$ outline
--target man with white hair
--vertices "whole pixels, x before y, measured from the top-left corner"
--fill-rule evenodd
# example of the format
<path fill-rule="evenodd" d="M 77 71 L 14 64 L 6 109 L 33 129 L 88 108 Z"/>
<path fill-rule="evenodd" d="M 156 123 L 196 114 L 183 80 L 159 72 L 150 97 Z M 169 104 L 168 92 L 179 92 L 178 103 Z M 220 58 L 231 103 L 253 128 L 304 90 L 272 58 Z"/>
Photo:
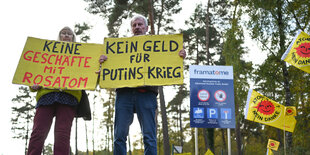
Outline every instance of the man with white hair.
<path fill-rule="evenodd" d="M 158 86 L 142 86 L 144 87 L 124 88 L 116 88 L 115 112 L 114 133 L 114 155 L 126 155 L 127 153 L 126 143 L 128 134 L 129 132 L 129 128 L 133 121 L 134 113 L 136 113 L 139 121 L 142 132 L 144 145 L 144 155 L 156 155 L 157 153 L 156 123 L 155 118 L 155 112 L 157 108 L 157 102 Z M 130 23 L 132 32 L 134 36 L 141 35 L 145 35 L 148 31 L 148 24 L 147 19 L 141 15 L 137 15 L 132 18 Z M 104 55 L 101 55 L 99 61 L 101 64 L 108 58 Z M 186 53 L 183 48 L 179 53 L 180 56 L 184 58 L 186 57 Z"/>

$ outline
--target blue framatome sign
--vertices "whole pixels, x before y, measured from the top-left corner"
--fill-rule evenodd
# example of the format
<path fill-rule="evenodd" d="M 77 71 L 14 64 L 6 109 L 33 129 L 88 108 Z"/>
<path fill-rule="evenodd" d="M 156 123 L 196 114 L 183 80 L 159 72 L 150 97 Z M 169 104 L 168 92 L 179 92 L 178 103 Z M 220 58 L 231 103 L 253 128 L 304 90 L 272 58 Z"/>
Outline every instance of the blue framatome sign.
<path fill-rule="evenodd" d="M 234 97 L 233 74 L 233 70 L 232 66 L 203 66 L 193 65 L 189 67 L 190 75 L 190 126 L 200 128 L 235 128 L 235 114 Z"/>

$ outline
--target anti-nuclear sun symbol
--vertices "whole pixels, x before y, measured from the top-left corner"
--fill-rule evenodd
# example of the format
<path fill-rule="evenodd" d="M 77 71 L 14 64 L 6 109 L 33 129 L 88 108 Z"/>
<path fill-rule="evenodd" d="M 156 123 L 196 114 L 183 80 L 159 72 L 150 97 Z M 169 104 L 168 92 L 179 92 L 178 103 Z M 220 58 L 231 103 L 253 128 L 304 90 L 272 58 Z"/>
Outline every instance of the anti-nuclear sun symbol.
<path fill-rule="evenodd" d="M 274 105 L 269 101 L 265 100 L 263 101 L 262 101 L 255 107 L 253 108 L 257 108 L 258 112 L 259 112 L 266 115 L 270 115 L 274 113 L 275 109 Z"/>
<path fill-rule="evenodd" d="M 296 49 L 296 53 L 301 57 L 310 57 L 310 43 L 304 43 L 300 44 L 297 48 L 294 49 Z"/>

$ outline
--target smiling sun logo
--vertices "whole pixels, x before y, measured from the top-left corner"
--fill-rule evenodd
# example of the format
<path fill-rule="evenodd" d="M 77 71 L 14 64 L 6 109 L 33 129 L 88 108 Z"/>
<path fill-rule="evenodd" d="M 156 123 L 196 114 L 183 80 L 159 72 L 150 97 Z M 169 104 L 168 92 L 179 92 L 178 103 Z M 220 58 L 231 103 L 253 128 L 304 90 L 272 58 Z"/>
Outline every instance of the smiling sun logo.
<path fill-rule="evenodd" d="M 305 58 L 306 57 L 310 57 L 310 43 L 304 43 L 300 44 L 297 48 L 294 49 L 296 49 L 296 53 L 301 57 Z"/>
<path fill-rule="evenodd" d="M 275 107 L 270 101 L 265 100 L 261 101 L 257 106 L 253 107 L 256 108 L 258 112 L 259 112 L 265 115 L 269 115 L 273 114 L 275 110 Z"/>

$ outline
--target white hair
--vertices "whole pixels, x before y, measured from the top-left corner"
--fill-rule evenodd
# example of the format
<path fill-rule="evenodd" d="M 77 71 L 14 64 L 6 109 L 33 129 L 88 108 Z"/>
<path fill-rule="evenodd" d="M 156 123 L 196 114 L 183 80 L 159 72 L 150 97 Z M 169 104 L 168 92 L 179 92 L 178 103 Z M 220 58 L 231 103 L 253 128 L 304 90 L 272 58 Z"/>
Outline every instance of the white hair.
<path fill-rule="evenodd" d="M 56 39 L 60 41 L 60 37 L 62 30 L 67 29 L 71 31 L 73 35 L 72 42 L 76 42 L 76 36 L 74 32 L 70 27 L 66 26 L 60 30 L 58 36 L 59 37 Z"/>
<path fill-rule="evenodd" d="M 131 18 L 130 26 L 132 26 L 132 22 L 136 20 L 137 19 L 143 19 L 143 21 L 144 21 L 146 26 L 148 26 L 148 22 L 145 16 L 138 14 L 135 15 L 135 16 Z"/>

